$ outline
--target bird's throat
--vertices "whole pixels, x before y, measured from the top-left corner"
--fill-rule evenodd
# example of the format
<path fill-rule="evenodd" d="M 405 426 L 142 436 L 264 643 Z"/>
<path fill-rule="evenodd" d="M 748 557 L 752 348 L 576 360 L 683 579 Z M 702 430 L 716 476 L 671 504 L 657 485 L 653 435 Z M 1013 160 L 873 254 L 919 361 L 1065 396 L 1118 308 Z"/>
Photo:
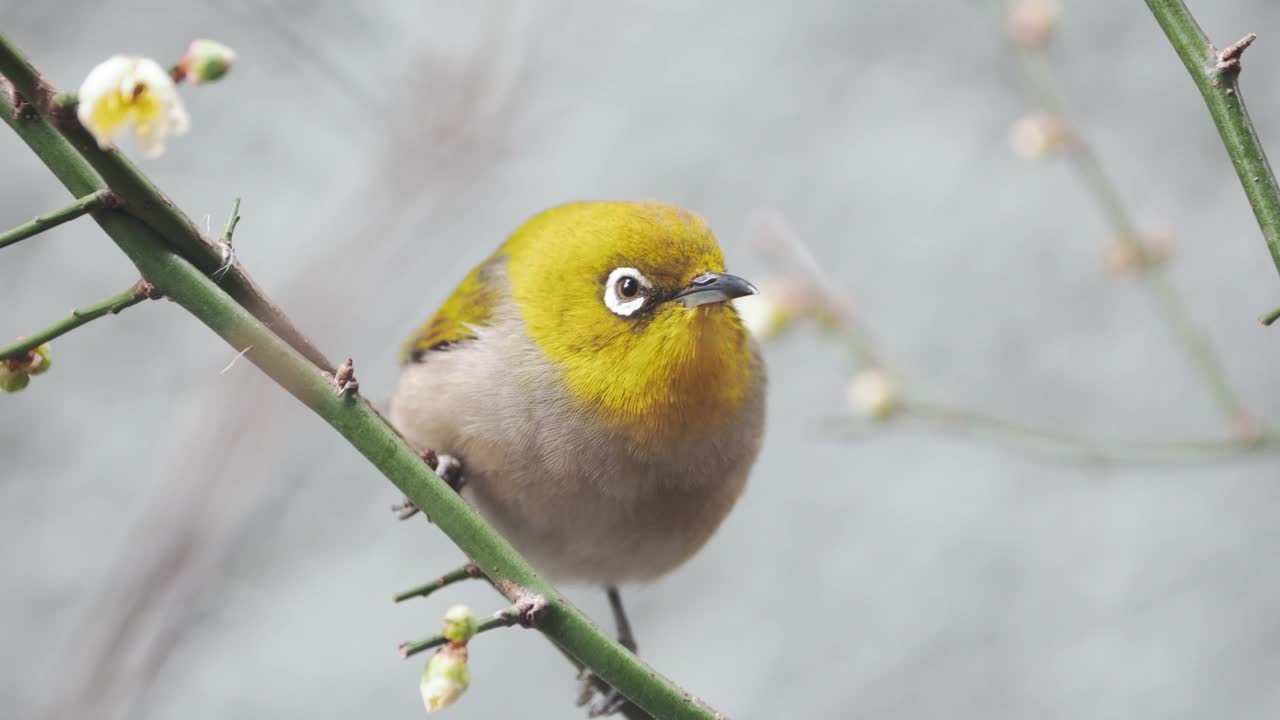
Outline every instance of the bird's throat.
<path fill-rule="evenodd" d="M 644 332 L 620 336 L 590 356 L 579 354 L 562 360 L 567 384 L 573 396 L 612 429 L 640 441 L 664 442 L 680 435 L 692 439 L 731 420 L 755 385 L 752 353 L 748 333 L 733 310 L 720 305 L 693 309 L 678 308 L 676 316 L 655 321 Z"/>

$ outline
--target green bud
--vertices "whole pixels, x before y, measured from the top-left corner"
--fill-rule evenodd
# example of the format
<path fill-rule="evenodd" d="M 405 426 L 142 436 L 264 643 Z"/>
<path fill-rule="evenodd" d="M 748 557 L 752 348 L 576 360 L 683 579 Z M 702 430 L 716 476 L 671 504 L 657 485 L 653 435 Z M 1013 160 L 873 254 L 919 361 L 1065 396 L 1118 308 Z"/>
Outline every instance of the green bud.
<path fill-rule="evenodd" d="M 455 605 L 448 610 L 444 616 L 444 624 L 443 635 L 452 642 L 465 645 L 477 632 L 477 624 L 474 614 L 466 605 Z"/>
<path fill-rule="evenodd" d="M 30 361 L 25 368 L 26 372 L 31 375 L 38 375 L 47 371 L 51 366 L 51 351 L 49 343 L 45 343 L 35 348 L 30 357 Z"/>
<path fill-rule="evenodd" d="M 29 385 L 30 377 L 28 373 L 21 370 L 11 370 L 6 362 L 0 362 L 0 390 L 9 393 L 15 393 L 24 389 Z"/>
<path fill-rule="evenodd" d="M 420 684 L 420 690 L 427 713 L 446 708 L 456 702 L 469 686 L 470 672 L 467 663 L 467 650 L 464 645 L 452 643 L 441 648 L 427 663 Z"/>
<path fill-rule="evenodd" d="M 191 43 L 186 54 L 178 65 L 184 72 L 185 78 L 197 85 L 218 80 L 228 73 L 236 59 L 236 53 L 227 46 L 211 40 L 199 39 Z"/>

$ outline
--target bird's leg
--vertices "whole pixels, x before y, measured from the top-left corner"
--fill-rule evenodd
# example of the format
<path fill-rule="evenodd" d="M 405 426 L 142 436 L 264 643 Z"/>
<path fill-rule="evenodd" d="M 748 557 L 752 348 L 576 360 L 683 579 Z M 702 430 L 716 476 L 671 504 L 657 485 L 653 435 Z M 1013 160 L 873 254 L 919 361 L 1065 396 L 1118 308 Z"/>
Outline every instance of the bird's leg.
<path fill-rule="evenodd" d="M 419 454 L 423 461 L 435 472 L 456 492 L 460 492 L 466 483 L 461 460 L 451 455 L 437 455 L 434 450 L 429 449 Z M 392 511 L 397 513 L 400 520 L 406 520 L 421 511 L 405 496 L 401 503 L 391 507 Z"/>
<path fill-rule="evenodd" d="M 612 586 L 605 589 L 614 618 L 618 642 L 633 653 L 637 653 L 638 648 L 631 626 L 624 609 L 618 589 Z M 588 716 L 593 718 L 615 714 L 628 702 L 627 698 L 614 688 L 608 687 L 601 696 L 588 710 Z M 587 668 L 579 675 L 580 685 L 578 700 L 578 706 L 586 705 L 596 693 L 597 677 Z"/>
<path fill-rule="evenodd" d="M 638 649 L 631 626 L 624 610 L 619 592 L 616 587 L 610 587 L 605 590 L 609 600 L 618 634 L 617 641 L 634 654 L 638 653 Z"/>

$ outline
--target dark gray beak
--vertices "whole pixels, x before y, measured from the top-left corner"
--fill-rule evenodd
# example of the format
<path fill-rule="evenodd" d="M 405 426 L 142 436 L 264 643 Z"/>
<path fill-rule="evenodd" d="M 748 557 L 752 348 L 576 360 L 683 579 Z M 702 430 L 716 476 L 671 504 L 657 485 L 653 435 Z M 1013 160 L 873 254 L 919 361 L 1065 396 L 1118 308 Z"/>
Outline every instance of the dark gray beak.
<path fill-rule="evenodd" d="M 744 296 L 758 294 L 758 290 L 751 284 L 740 277 L 723 273 L 705 273 L 693 279 L 688 287 L 678 292 L 674 298 L 690 309 L 704 304 L 721 302 Z"/>

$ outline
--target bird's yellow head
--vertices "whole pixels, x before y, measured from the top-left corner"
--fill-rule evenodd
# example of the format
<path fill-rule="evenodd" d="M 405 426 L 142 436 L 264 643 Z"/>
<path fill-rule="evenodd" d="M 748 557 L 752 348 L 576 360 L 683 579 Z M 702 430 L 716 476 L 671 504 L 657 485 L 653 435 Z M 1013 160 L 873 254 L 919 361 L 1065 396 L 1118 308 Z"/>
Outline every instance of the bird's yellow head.
<path fill-rule="evenodd" d="M 641 439 L 663 439 L 674 433 L 691 434 L 739 406 L 753 387 L 754 364 L 749 335 L 729 300 L 756 292 L 748 282 L 724 272 L 724 258 L 715 236 L 701 218 L 678 207 L 656 202 L 594 202 L 569 204 L 540 213 L 522 226 L 502 248 L 512 295 L 530 336 L 562 370 L 570 393 L 614 429 Z"/>

